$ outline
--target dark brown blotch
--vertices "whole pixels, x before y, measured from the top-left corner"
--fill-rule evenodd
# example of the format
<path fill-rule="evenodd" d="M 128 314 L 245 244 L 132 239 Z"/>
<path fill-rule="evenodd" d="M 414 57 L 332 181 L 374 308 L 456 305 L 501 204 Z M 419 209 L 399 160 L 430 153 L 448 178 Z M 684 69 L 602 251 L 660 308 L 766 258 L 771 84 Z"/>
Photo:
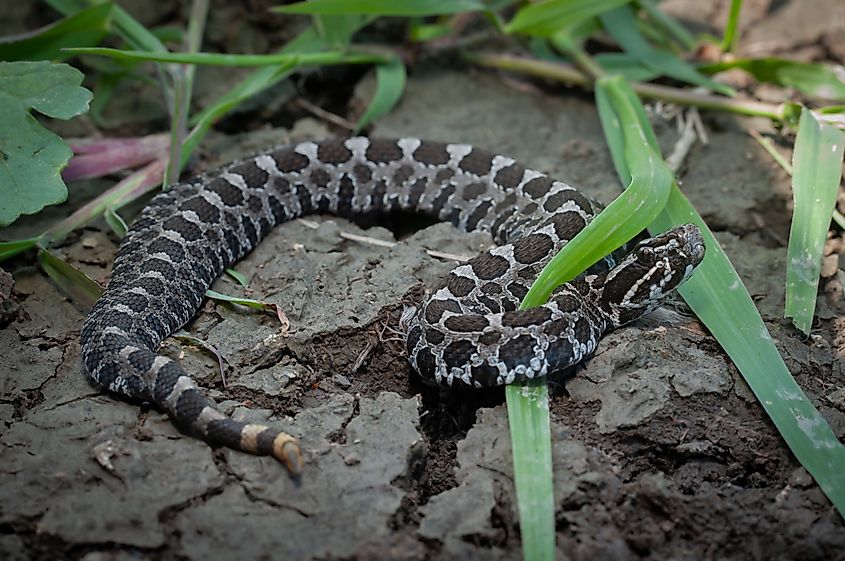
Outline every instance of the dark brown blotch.
<path fill-rule="evenodd" d="M 265 184 L 269 178 L 269 174 L 258 166 L 255 161 L 251 160 L 238 165 L 228 171 L 242 176 L 247 185 L 252 186 L 261 186 Z"/>
<path fill-rule="evenodd" d="M 295 151 L 290 148 L 284 148 L 270 153 L 271 158 L 275 161 L 278 169 L 283 172 L 294 172 L 301 171 L 309 165 L 310 161 L 308 157 Z"/>
<path fill-rule="evenodd" d="M 463 171 L 479 176 L 487 175 L 490 172 L 492 165 L 493 156 L 489 153 L 482 150 L 472 149 L 473 150 L 460 161 L 459 166 Z"/>
<path fill-rule="evenodd" d="M 475 199 L 484 194 L 488 192 L 488 187 L 485 183 L 477 182 L 466 185 L 463 189 L 462 196 L 464 200 L 470 201 Z"/>
<path fill-rule="evenodd" d="M 553 184 L 553 180 L 546 176 L 538 176 L 526 183 L 523 187 L 522 191 L 527 195 L 535 199 L 539 199 L 546 195 Z"/>
<path fill-rule="evenodd" d="M 468 314 L 464 315 L 452 316 L 446 319 L 444 323 L 445 327 L 456 332 L 476 332 L 481 331 L 489 325 L 488 319 L 481 315 Z"/>
<path fill-rule="evenodd" d="M 443 360 L 448 367 L 460 368 L 468 364 L 471 360 L 473 354 L 477 352 L 476 346 L 472 342 L 464 340 L 457 340 L 446 346 L 443 351 Z"/>
<path fill-rule="evenodd" d="M 513 245 L 513 254 L 516 261 L 526 264 L 532 264 L 540 262 L 547 257 L 553 248 L 554 244 L 551 238 L 544 234 L 534 233 L 516 240 Z"/>
<path fill-rule="evenodd" d="M 378 163 L 390 163 L 399 160 L 403 157 L 403 152 L 401 148 L 395 141 L 380 139 L 373 139 L 370 143 L 366 151 L 366 158 L 371 161 Z"/>
<path fill-rule="evenodd" d="M 321 188 L 326 189 L 331 179 L 331 177 L 324 169 L 320 168 L 316 168 L 311 172 L 310 177 L 311 182 L 315 185 Z"/>
<path fill-rule="evenodd" d="M 508 270 L 510 265 L 508 260 L 500 256 L 485 253 L 468 261 L 474 273 L 482 280 L 490 280 L 502 277 Z"/>
<path fill-rule="evenodd" d="M 204 198 L 200 196 L 196 196 L 182 202 L 180 205 L 180 210 L 193 211 L 201 221 L 207 223 L 217 223 L 221 218 L 219 209 L 210 203 Z"/>
<path fill-rule="evenodd" d="M 521 181 L 525 172 L 525 168 L 517 163 L 511 165 L 498 171 L 494 181 L 506 189 L 513 189 L 517 187 Z"/>
<path fill-rule="evenodd" d="M 460 305 L 455 300 L 449 299 L 433 299 L 426 305 L 424 313 L 426 321 L 431 324 L 435 324 L 439 322 L 446 311 L 450 311 L 454 313 L 459 313 L 462 311 Z"/>
<path fill-rule="evenodd" d="M 586 222 L 580 214 L 574 211 L 567 211 L 558 213 L 551 217 L 546 223 L 552 223 L 554 227 L 556 235 L 563 240 L 571 240 L 582 230 L 586 227 Z"/>
<path fill-rule="evenodd" d="M 502 317 L 502 324 L 506 326 L 515 327 L 526 327 L 541 324 L 551 319 L 551 311 L 544 307 L 538 307 L 525 310 L 518 310 L 504 313 Z"/>
<path fill-rule="evenodd" d="M 339 164 L 347 162 L 352 156 L 352 152 L 340 141 L 330 140 L 321 142 L 318 146 L 317 153 L 317 157 L 322 163 L 331 164 Z"/>
<path fill-rule="evenodd" d="M 399 186 L 404 185 L 405 182 L 413 175 L 414 171 L 412 167 L 408 165 L 403 164 L 396 170 L 393 176 L 393 181 L 395 185 Z"/>
<path fill-rule="evenodd" d="M 244 198 L 242 190 L 222 178 L 219 177 L 212 180 L 207 186 L 208 190 L 217 194 L 225 206 L 236 206 L 242 204 Z"/>
<path fill-rule="evenodd" d="M 452 294 L 457 297 L 462 297 L 466 296 L 474 289 L 476 285 L 474 281 L 466 277 L 458 275 L 453 272 L 448 275 L 446 282 L 445 287 L 449 289 Z"/>
<path fill-rule="evenodd" d="M 413 158 L 418 162 L 429 165 L 441 165 L 447 163 L 450 157 L 445 145 L 441 143 L 426 141 L 422 141 L 421 143 L 413 153 Z"/>

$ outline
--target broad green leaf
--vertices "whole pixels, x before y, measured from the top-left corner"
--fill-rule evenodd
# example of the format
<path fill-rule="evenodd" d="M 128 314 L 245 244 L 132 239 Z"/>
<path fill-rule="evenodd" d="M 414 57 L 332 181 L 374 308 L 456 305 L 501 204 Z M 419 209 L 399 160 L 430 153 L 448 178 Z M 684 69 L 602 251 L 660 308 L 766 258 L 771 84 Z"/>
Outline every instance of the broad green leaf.
<path fill-rule="evenodd" d="M 39 236 L 35 238 L 32 238 L 12 241 L 0 242 L 0 262 L 10 258 L 31 248 L 37 247 L 40 240 Z"/>
<path fill-rule="evenodd" d="M 544 2 L 527 4 L 517 12 L 515 16 L 505 27 L 506 32 L 510 34 L 517 33 L 542 36 L 549 36 L 560 31 L 564 28 L 569 28 L 585 20 L 628 3 L 631 0 L 551 0 Z"/>
<path fill-rule="evenodd" d="M 45 249 L 40 249 L 38 255 L 39 263 L 42 268 L 63 292 L 82 308 L 90 309 L 101 295 L 103 291 L 102 287 L 82 272 L 60 258 L 54 255 Z"/>
<path fill-rule="evenodd" d="M 729 260 L 707 226 L 674 183 L 665 207 L 648 228 L 653 235 L 684 223 L 696 223 L 701 230 L 707 250 L 704 260 L 690 279 L 678 291 L 733 361 L 798 460 L 816 480 L 841 514 L 845 515 L 845 451 L 828 425 L 796 383 L 779 354 L 749 294 Z M 603 117 L 602 124 L 620 180 L 625 184 L 631 177 L 624 171 L 634 166 L 630 154 L 625 152 L 620 125 Z M 645 115 L 639 104 L 638 114 Z M 630 124 L 624 117 L 620 123 Z"/>
<path fill-rule="evenodd" d="M 787 257 L 785 317 L 791 317 L 796 326 L 805 334 L 809 334 L 814 313 L 823 252 L 840 182 L 845 148 L 845 133 L 831 126 L 821 124 L 809 109 L 804 109 L 801 116 L 793 154 L 793 173 L 792 180 L 794 207 Z"/>
<path fill-rule="evenodd" d="M 727 62 L 723 62 L 704 65 L 698 67 L 699 71 L 710 74 L 736 68 L 743 70 L 759 81 L 771 83 L 787 87 L 792 87 L 805 94 L 836 101 L 845 101 L 845 69 L 822 63 L 799 62 L 775 57 L 767 57 L 755 59 L 738 59 Z"/>
<path fill-rule="evenodd" d="M 696 39 L 688 32 L 684 26 L 664 11 L 660 9 L 655 0 L 638 0 L 638 4 L 648 16 L 652 20 L 661 27 L 675 39 L 681 46 L 684 50 L 691 51 L 696 47 Z"/>
<path fill-rule="evenodd" d="M 353 14 L 364 14 L 390 16 L 424 16 L 486 10 L 487 6 L 480 0 L 329 0 L 308 0 L 274 8 L 273 11 L 285 13 L 334 15 Z"/>
<path fill-rule="evenodd" d="M 47 205 L 63 202 L 67 196 L 67 190 L 59 174 L 72 154 L 70 148 L 57 136 L 40 125 L 30 114 L 31 108 L 53 118 L 68 119 L 86 111 L 92 94 L 80 86 L 83 76 L 81 72 L 65 64 L 53 64 L 45 62 L 0 63 L 0 226 L 9 225 L 21 215 L 35 213 Z"/>
<path fill-rule="evenodd" d="M 0 38 L 0 60 L 12 61 L 19 60 L 60 60 L 69 56 L 60 49 L 67 47 L 84 47 L 97 45 L 108 32 L 112 10 L 112 4 L 108 2 L 103 4 L 92 6 L 45 27 L 20 35 Z"/>
<path fill-rule="evenodd" d="M 358 134 L 366 125 L 389 112 L 399 100 L 404 90 L 406 79 L 406 70 L 402 60 L 397 56 L 390 59 L 387 63 L 376 66 L 376 91 L 366 110 L 357 123 L 353 133 Z"/>
<path fill-rule="evenodd" d="M 725 95 L 734 95 L 734 91 L 729 87 L 714 81 L 699 72 L 695 68 L 672 53 L 656 49 L 643 36 L 636 25 L 636 14 L 632 8 L 626 5 L 602 14 L 600 18 L 605 29 L 622 48 L 628 54 L 647 67 L 666 76 L 692 84 L 702 86 Z"/>

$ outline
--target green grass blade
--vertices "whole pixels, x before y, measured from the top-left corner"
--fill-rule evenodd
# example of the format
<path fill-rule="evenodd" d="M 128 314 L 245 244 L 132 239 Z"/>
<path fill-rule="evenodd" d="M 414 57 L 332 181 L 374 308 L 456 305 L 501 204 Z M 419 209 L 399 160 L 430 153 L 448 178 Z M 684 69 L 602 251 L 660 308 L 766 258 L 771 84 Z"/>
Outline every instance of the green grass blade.
<path fill-rule="evenodd" d="M 110 207 L 105 209 L 103 216 L 107 224 L 117 237 L 121 239 L 125 236 L 128 230 L 128 226 L 121 216 L 112 208 Z"/>
<path fill-rule="evenodd" d="M 369 54 L 347 54 L 339 51 L 314 53 L 253 55 L 235 54 L 201 53 L 185 53 L 134 51 L 106 48 L 76 48 L 64 50 L 69 53 L 107 56 L 120 60 L 135 60 L 204 65 L 245 67 L 294 64 L 300 66 L 316 66 L 350 64 L 378 64 L 387 62 L 386 57 Z"/>
<path fill-rule="evenodd" d="M 31 248 L 37 247 L 40 241 L 40 237 L 10 241 L 0 242 L 0 262 L 10 258 Z"/>
<path fill-rule="evenodd" d="M 736 68 L 748 73 L 759 81 L 771 83 L 786 87 L 792 87 L 805 94 L 829 100 L 845 100 L 845 77 L 836 66 L 822 63 L 793 61 L 777 57 L 765 57 L 752 59 L 738 59 L 699 66 L 699 71 L 710 74 Z"/>
<path fill-rule="evenodd" d="M 359 120 L 354 130 L 354 134 L 358 134 L 367 124 L 389 112 L 399 100 L 404 90 L 406 79 L 406 70 L 402 60 L 397 56 L 390 59 L 387 63 L 376 66 L 376 91 L 366 110 Z"/>
<path fill-rule="evenodd" d="M 734 49 L 738 33 L 740 15 L 742 4 L 742 0 L 732 0 L 731 3 L 728 19 L 724 33 L 721 47 L 723 52 L 730 52 Z"/>
<path fill-rule="evenodd" d="M 796 457 L 814 478 L 841 514 L 845 515 L 845 451 L 828 425 L 793 379 L 777 350 L 750 296 L 732 265 L 704 222 L 674 183 L 665 207 L 648 229 L 655 234 L 682 223 L 696 223 L 701 230 L 707 249 L 706 257 L 694 275 L 678 290 L 686 301 L 733 361 Z M 601 119 L 617 171 L 623 171 L 632 166 L 629 157 L 620 147 L 618 127 L 608 120 Z M 629 177 L 620 172 L 620 180 L 625 184 Z"/>
<path fill-rule="evenodd" d="M 626 176 L 629 187 L 558 253 L 542 271 L 525 297 L 523 308 L 543 304 L 558 285 L 573 278 L 588 267 L 613 251 L 642 231 L 662 209 L 667 199 L 672 181 L 672 174 L 662 159 L 653 132 L 647 125 L 647 118 L 635 95 L 625 81 L 618 77 L 600 79 L 595 87 L 600 117 L 605 127 L 614 131 L 614 135 L 606 135 L 625 158 L 618 162 L 614 160 L 621 178 Z"/>
<path fill-rule="evenodd" d="M 612 10 L 629 2 L 631 0 L 550 0 L 545 2 L 533 3 L 528 4 L 519 10 L 514 17 L 505 27 L 505 31 L 510 34 L 519 33 L 547 37 L 573 25 L 607 11 Z"/>
<path fill-rule="evenodd" d="M 821 124 L 809 109 L 804 109 L 801 116 L 793 154 L 793 175 L 792 179 L 794 206 L 787 257 L 785 317 L 790 317 L 798 329 L 809 335 L 814 314 L 823 252 L 842 172 L 843 154 L 845 147 L 845 133 L 831 126 Z"/>
<path fill-rule="evenodd" d="M 86 309 L 90 309 L 101 295 L 103 291 L 102 287 L 82 272 L 60 258 L 42 248 L 38 254 L 39 265 L 57 285 L 59 289 L 80 306 Z"/>
<path fill-rule="evenodd" d="M 112 4 L 107 3 L 93 6 L 70 15 L 59 21 L 32 32 L 12 37 L 0 38 L 0 60 L 10 61 L 19 60 L 60 60 L 68 56 L 60 50 L 65 47 L 84 47 L 97 45 L 108 32 L 112 13 Z"/>
<path fill-rule="evenodd" d="M 638 4 L 649 17 L 653 21 L 660 26 L 674 38 L 681 46 L 684 50 L 691 51 L 696 48 L 697 41 L 686 29 L 683 25 L 658 7 L 656 0 L 638 0 Z"/>
<path fill-rule="evenodd" d="M 514 468 L 514 477 L 524 560 L 551 561 L 555 560 L 555 512 L 551 449 L 551 438 L 547 381 L 545 377 L 518 385 L 506 386 L 506 395 Z"/>
<path fill-rule="evenodd" d="M 272 11 L 283 13 L 336 15 L 351 14 L 363 14 L 393 16 L 425 16 L 487 10 L 487 6 L 480 0 L 353 0 L 307 0 L 273 8 Z"/>
<path fill-rule="evenodd" d="M 613 141 L 626 157 L 621 169 L 629 175 L 631 186 L 613 202 L 565 247 L 542 271 L 521 304 L 522 309 L 544 304 L 556 286 L 572 278 L 640 232 L 661 210 L 666 201 L 673 176 L 661 158 L 653 132 L 642 125 L 647 119 L 633 92 L 621 78 L 603 78 L 598 81 L 596 91 L 601 117 L 614 130 Z M 551 453 L 547 386 L 544 378 L 526 384 L 509 386 L 506 390 L 514 463 L 514 475 L 525 559 L 554 559 L 554 508 L 552 488 Z"/>
<path fill-rule="evenodd" d="M 736 94 L 732 88 L 716 82 L 699 72 L 692 66 L 672 53 L 654 48 L 645 38 L 636 26 L 636 12 L 629 6 L 625 5 L 600 15 L 604 28 L 625 51 L 644 65 L 667 76 L 692 84 L 702 86 L 722 94 L 730 96 Z"/>

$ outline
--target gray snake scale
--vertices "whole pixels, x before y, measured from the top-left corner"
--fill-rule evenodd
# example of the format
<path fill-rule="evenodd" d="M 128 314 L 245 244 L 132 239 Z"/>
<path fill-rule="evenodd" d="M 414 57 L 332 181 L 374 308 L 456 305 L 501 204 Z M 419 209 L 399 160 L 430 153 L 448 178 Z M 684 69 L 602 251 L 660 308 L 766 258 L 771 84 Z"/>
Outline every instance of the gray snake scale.
<path fill-rule="evenodd" d="M 687 278 L 703 257 L 704 247 L 698 228 L 688 224 L 638 244 L 627 256 L 611 255 L 579 278 L 558 288 L 547 305 L 529 310 L 516 309 L 540 269 L 593 218 L 600 208 L 572 187 L 524 167 L 504 155 L 494 155 L 467 145 L 435 143 L 416 139 L 378 140 L 361 137 L 284 146 L 230 165 L 213 174 L 189 180 L 154 197 L 129 230 L 119 250 L 108 287 L 87 318 L 80 337 L 84 367 L 96 382 L 121 395 L 154 403 L 186 429 L 213 444 L 278 458 L 295 474 L 302 468 L 302 454 L 296 439 L 269 426 L 236 421 L 219 412 L 178 363 L 155 352 L 160 342 L 195 316 L 208 286 L 224 269 L 252 250 L 275 225 L 307 214 L 324 212 L 344 216 L 405 210 L 426 213 L 466 231 L 489 231 L 498 245 L 454 269 L 413 316 L 403 318 L 410 362 L 421 375 L 446 385 L 494 386 L 548 374 L 577 363 L 592 352 L 603 334 L 657 307 L 664 296 Z"/>

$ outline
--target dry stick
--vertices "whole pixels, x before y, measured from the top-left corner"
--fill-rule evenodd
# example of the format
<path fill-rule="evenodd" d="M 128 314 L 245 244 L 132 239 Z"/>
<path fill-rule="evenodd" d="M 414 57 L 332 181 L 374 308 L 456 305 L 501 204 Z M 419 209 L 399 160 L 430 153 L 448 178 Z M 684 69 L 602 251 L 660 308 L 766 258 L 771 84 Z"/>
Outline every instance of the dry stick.
<path fill-rule="evenodd" d="M 709 94 L 701 94 L 678 88 L 647 83 L 630 81 L 630 85 L 637 94 L 649 98 L 700 108 L 721 110 L 751 116 L 762 116 L 780 121 L 784 119 L 784 104 L 777 105 L 744 98 L 731 98 Z M 580 86 L 590 87 L 593 81 L 590 77 L 568 64 L 536 60 L 510 55 L 497 55 L 464 53 L 464 58 L 470 62 L 486 67 L 501 69 L 564 82 Z"/>
<path fill-rule="evenodd" d="M 356 125 L 352 123 L 340 116 L 323 109 L 304 98 L 298 98 L 296 102 L 302 108 L 316 116 L 326 121 L 330 122 L 348 130 L 355 130 Z"/>
<path fill-rule="evenodd" d="M 666 158 L 666 162 L 671 171 L 676 175 L 692 147 L 699 138 L 699 133 L 697 129 L 696 120 L 697 110 L 694 107 L 687 112 L 687 117 L 684 122 L 680 137 L 676 142 L 670 155 Z"/>
<path fill-rule="evenodd" d="M 360 243 L 388 248 L 395 247 L 398 243 L 390 241 L 383 240 L 367 236 L 364 236 L 343 231 L 338 233 L 341 238 Z M 427 249 L 426 252 L 429 256 L 442 259 L 463 262 L 470 260 L 471 256 L 456 254 Z M 298 219 L 302 224 L 311 229 L 319 229 L 319 223 L 310 220 L 302 219 Z"/>

